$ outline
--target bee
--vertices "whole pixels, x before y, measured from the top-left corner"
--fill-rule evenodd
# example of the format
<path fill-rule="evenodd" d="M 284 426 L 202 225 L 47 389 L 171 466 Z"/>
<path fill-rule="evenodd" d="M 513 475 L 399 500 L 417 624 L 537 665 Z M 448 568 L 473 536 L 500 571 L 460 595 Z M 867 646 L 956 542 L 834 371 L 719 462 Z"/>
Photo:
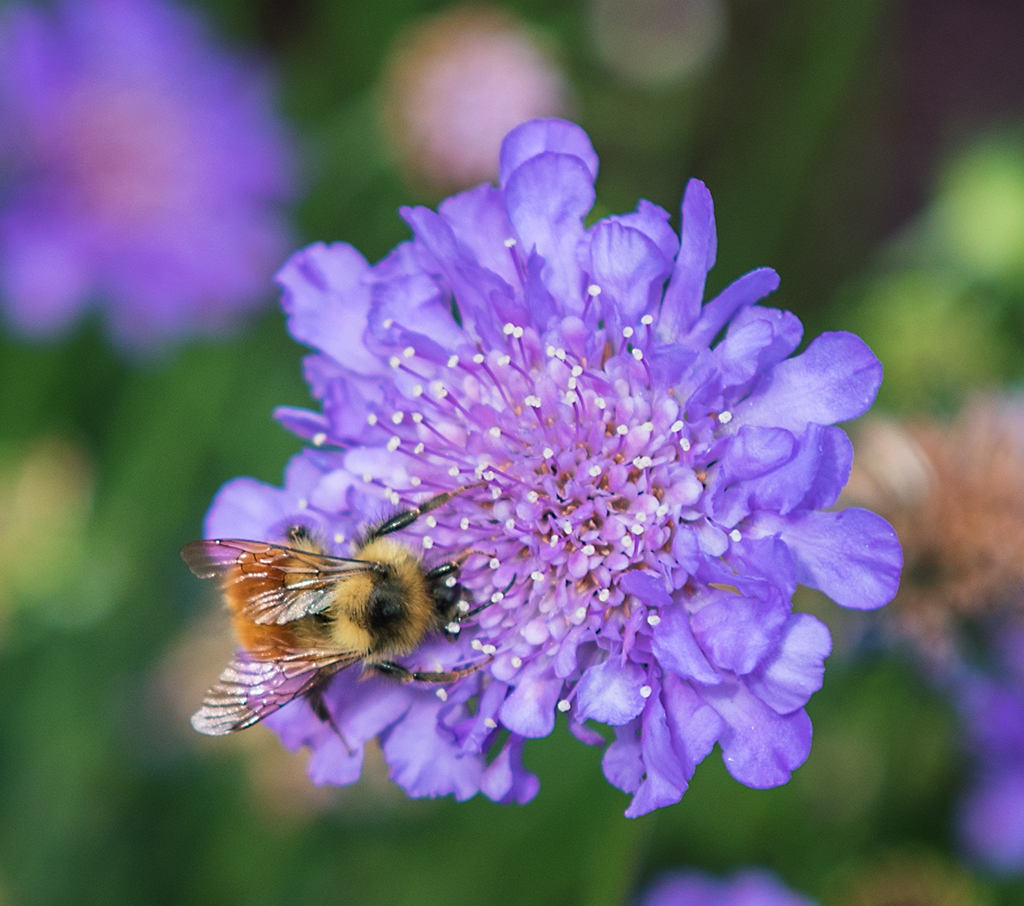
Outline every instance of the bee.
<path fill-rule="evenodd" d="M 413 652 L 429 633 L 439 632 L 451 638 L 458 636 L 461 622 L 481 610 L 468 607 L 457 577 L 463 561 L 477 551 L 427 569 L 410 547 L 389 537 L 470 487 L 466 486 L 434 496 L 419 506 L 399 512 L 367 532 L 351 559 L 330 556 L 303 525 L 288 529 L 288 547 L 260 541 L 222 539 L 193 541 L 182 548 L 181 556 L 195 576 L 219 580 L 241 647 L 190 720 L 195 731 L 217 737 L 250 727 L 296 698 L 306 697 L 317 717 L 340 734 L 322 695 L 331 676 L 355 663 L 402 682 L 450 683 L 481 668 L 486 662 L 448 671 L 414 671 L 395 661 Z"/>

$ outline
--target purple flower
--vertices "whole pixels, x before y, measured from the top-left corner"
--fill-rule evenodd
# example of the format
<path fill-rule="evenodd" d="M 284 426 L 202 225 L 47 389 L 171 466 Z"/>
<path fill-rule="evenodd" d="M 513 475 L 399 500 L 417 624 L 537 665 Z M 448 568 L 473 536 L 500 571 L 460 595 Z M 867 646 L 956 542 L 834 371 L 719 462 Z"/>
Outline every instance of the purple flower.
<path fill-rule="evenodd" d="M 659 880 L 649 887 L 637 902 L 637 906 L 815 906 L 814 901 L 787 888 L 773 875 L 762 870 L 748 869 L 737 873 L 731 879 L 721 880 L 697 871 L 676 871 L 667 873 Z"/>
<path fill-rule="evenodd" d="M 262 302 L 266 278 L 285 253 L 289 236 L 279 204 L 293 194 L 289 147 L 283 127 L 270 110 L 268 85 L 261 74 L 215 47 L 198 17 L 161 0 L 66 0 L 53 11 L 18 3 L 0 13 L 0 157 L 6 157 L 14 178 L 0 193 L 0 294 L 7 323 L 23 334 L 41 338 L 66 332 L 89 305 L 101 303 L 117 343 L 132 348 L 149 347 L 190 332 L 223 329 Z"/>
<path fill-rule="evenodd" d="M 754 270 L 702 305 L 705 277 L 715 260 L 712 198 L 702 183 L 691 180 L 683 200 L 681 238 L 672 233 L 667 212 L 643 200 L 634 212 L 583 225 L 593 200 L 598 160 L 585 132 L 564 120 L 537 120 L 513 129 L 502 146 L 500 188 L 484 185 L 445 200 L 437 210 L 402 209 L 415 237 L 371 267 L 352 246 L 316 244 L 294 255 L 279 275 L 292 334 L 318 350 L 306 360 L 306 376 L 323 411 L 279 409 L 278 419 L 314 445 L 292 461 L 282 490 L 239 478 L 222 489 L 206 520 L 208 537 L 277 538 L 295 520 L 312 526 L 344 556 L 363 521 L 445 490 L 469 488 L 397 536 L 438 564 L 473 549 L 460 580 L 482 610 L 453 645 L 431 641 L 408 659 L 411 667 L 430 670 L 487 661 L 484 668 L 443 689 L 341 672 L 327 690 L 327 700 L 350 750 L 300 702 L 269 718 L 288 747 L 310 746 L 313 780 L 344 784 L 358 777 L 364 742 L 378 735 L 395 780 L 414 796 L 485 794 L 496 801 L 527 801 L 539 785 L 520 762 L 524 740 L 550 734 L 560 713 L 583 742 L 604 742 L 587 719 L 616 729 L 604 758 L 605 776 L 633 797 L 627 816 L 679 801 L 696 766 L 718 742 L 732 776 L 753 788 L 781 785 L 808 754 L 812 730 L 803 706 L 821 683 L 830 634 L 816 617 L 792 612 L 791 597 L 798 581 L 820 589 L 844 606 L 875 609 L 894 596 L 901 564 L 899 543 L 887 522 L 865 510 L 822 511 L 834 504 L 850 469 L 851 445 L 835 424 L 867 410 L 881 381 L 881 366 L 863 342 L 848 333 L 825 334 L 795 356 L 802 329 L 794 315 L 754 304 L 779 285 L 773 270 Z"/>
<path fill-rule="evenodd" d="M 1024 627 L 1017 625 L 993 634 L 992 645 L 996 662 L 984 672 L 971 672 L 957 680 L 957 701 L 964 725 L 967 747 L 974 757 L 974 772 L 959 810 L 959 829 L 962 846 L 973 858 L 993 869 L 1018 874 L 1024 867 Z"/>

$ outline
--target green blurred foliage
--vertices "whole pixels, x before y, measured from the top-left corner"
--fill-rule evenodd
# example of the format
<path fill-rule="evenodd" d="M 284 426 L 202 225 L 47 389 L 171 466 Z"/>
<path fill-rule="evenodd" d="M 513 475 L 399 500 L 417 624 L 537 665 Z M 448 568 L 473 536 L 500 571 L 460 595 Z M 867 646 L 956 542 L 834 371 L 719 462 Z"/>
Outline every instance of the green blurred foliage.
<path fill-rule="evenodd" d="M 810 703 L 816 741 L 809 761 L 782 789 L 751 791 L 729 778 L 716 752 L 702 764 L 681 804 L 633 822 L 621 817 L 628 799 L 603 781 L 599 752 L 573 740 L 563 728 L 527 746 L 526 764 L 541 777 L 541 793 L 526 807 L 501 807 L 485 801 L 408 801 L 390 789 L 378 768 L 357 787 L 315 799 L 294 784 L 304 756 L 273 755 L 266 746 L 196 739 L 160 687 L 186 678 L 168 667 L 170 652 L 198 647 L 212 602 L 177 558 L 181 544 L 201 534 L 202 515 L 219 486 L 238 474 L 275 482 L 299 443 L 269 418 L 274 406 L 307 404 L 299 347 L 287 335 L 280 312 L 272 311 L 230 341 L 195 343 L 148 364 L 126 363 L 108 348 L 98 324 L 89 323 L 61 345 L 26 346 L 0 335 L 0 494 L 17 484 L 47 438 L 60 438 L 77 466 L 56 466 L 71 495 L 53 518 L 40 511 L 28 537 L 0 532 L 7 547 L 0 560 L 0 904 L 351 902 L 388 905 L 621 904 L 661 869 L 687 864 L 725 873 L 745 864 L 762 864 L 830 906 L 888 853 L 912 850 L 941 875 L 953 863 L 951 811 L 963 770 L 952 713 L 910 665 L 891 658 L 835 654 L 823 688 Z M 621 84 L 597 61 L 587 38 L 585 3 L 518 0 L 505 4 L 547 35 L 559 51 L 575 93 L 578 115 L 600 153 L 599 210 L 629 210 L 644 196 L 675 212 L 688 176 L 701 176 L 715 194 L 720 248 L 711 290 L 758 265 L 773 265 L 784 278 L 775 303 L 799 313 L 809 334 L 851 325 L 864 333 L 887 365 L 883 404 L 902 411 L 953 407 L 971 388 L 1006 385 L 1024 368 L 1024 142 L 1012 134 L 969 131 L 944 170 L 930 174 L 935 194 L 899 229 L 885 203 L 897 170 L 889 166 L 903 4 L 873 0 L 732 0 L 725 51 L 712 67 L 686 83 L 646 89 Z M 374 93 L 385 55 L 414 18 L 446 6 L 424 0 L 207 0 L 203 5 L 226 40 L 254 48 L 278 69 L 283 107 L 300 134 L 305 192 L 296 214 L 303 241 L 346 239 L 373 261 L 408 235 L 397 206 L 439 201 L 423 188 L 404 185 L 379 129 Z M 980 904 L 1024 901 L 1021 881 L 989 878 L 970 882 Z M 843 632 L 832 605 L 821 614 Z M 256 783 L 263 760 L 274 768 Z"/>

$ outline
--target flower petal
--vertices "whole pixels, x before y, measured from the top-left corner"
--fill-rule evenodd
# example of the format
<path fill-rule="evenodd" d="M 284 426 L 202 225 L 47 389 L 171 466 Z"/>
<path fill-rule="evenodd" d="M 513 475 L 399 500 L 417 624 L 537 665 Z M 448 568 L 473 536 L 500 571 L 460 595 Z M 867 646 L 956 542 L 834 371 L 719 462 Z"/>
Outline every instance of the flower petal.
<path fill-rule="evenodd" d="M 853 334 L 838 332 L 823 334 L 814 340 L 802 354 L 779 363 L 758 384 L 748 398 L 733 408 L 733 423 L 785 428 L 801 435 L 808 423 L 827 425 L 855 418 L 865 412 L 873 402 L 882 378 L 882 365 L 864 342 Z"/>
<path fill-rule="evenodd" d="M 805 711 L 799 710 L 783 717 L 770 708 L 737 681 L 729 681 L 718 686 L 702 689 L 700 694 L 722 717 L 726 726 L 719 740 L 726 768 L 735 779 L 753 788 L 767 788 L 787 783 L 792 771 L 806 760 L 811 744 L 811 725 Z"/>
<path fill-rule="evenodd" d="M 805 705 L 813 693 L 820 689 L 824 674 L 824 661 L 832 651 L 832 641 L 827 626 L 810 614 L 799 613 L 791 616 L 774 652 L 745 679 L 747 687 L 763 701 L 780 714 L 788 714 Z"/>
<path fill-rule="evenodd" d="M 851 508 L 837 512 L 797 511 L 784 516 L 762 511 L 750 517 L 745 528 L 756 538 L 777 533 L 790 549 L 796 562 L 798 582 L 823 592 L 841 606 L 864 610 L 877 608 L 887 603 L 895 596 L 903 563 L 902 551 L 897 536 L 889 523 L 875 514 L 859 508 Z"/>

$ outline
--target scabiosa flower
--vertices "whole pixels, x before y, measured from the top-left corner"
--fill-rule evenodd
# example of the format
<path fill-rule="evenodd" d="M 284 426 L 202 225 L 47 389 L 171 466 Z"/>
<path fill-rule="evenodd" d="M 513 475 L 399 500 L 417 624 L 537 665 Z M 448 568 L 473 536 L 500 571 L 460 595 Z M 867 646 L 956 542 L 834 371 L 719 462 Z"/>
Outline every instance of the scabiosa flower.
<path fill-rule="evenodd" d="M 453 646 L 442 641 L 423 646 L 407 659 L 418 670 L 478 663 L 483 667 L 450 686 L 402 685 L 347 669 L 332 679 L 325 698 L 347 745 L 303 703 L 289 705 L 268 720 L 289 747 L 310 746 L 312 779 L 341 784 L 357 779 L 364 741 L 378 735 L 394 780 L 414 796 L 483 793 L 497 801 L 527 801 L 539 785 L 520 762 L 525 740 L 551 734 L 559 713 L 586 742 L 605 742 L 587 720 L 616 728 L 603 762 L 607 779 L 634 796 L 626 815 L 636 816 L 681 799 L 696 765 L 718 742 L 732 776 L 754 788 L 782 784 L 809 753 L 811 727 L 803 706 L 820 684 L 831 640 L 823 623 L 790 607 L 797 581 L 821 589 L 845 607 L 875 608 L 896 591 L 902 555 L 891 526 L 867 510 L 821 511 L 835 502 L 850 468 L 851 444 L 833 423 L 858 416 L 871 404 L 881 379 L 881 366 L 862 341 L 847 333 L 825 334 L 794 357 L 802 329 L 794 315 L 754 304 L 778 286 L 773 270 L 754 270 L 702 306 L 705 277 L 716 256 L 711 194 L 695 179 L 685 192 L 679 238 L 661 208 L 642 200 L 635 211 L 584 227 L 599 162 L 585 132 L 564 120 L 538 120 L 516 127 L 501 146 L 500 187 L 481 186 L 443 201 L 438 210 L 402 209 L 414 236 L 373 267 L 349 244 L 314 245 L 296 254 L 279 273 L 291 332 L 314 349 L 305 373 L 323 412 L 280 409 L 279 420 L 313 444 L 289 465 L 283 490 L 239 478 L 221 490 L 206 520 L 208 537 L 280 538 L 288 523 L 306 523 L 346 556 L 362 521 L 445 490 L 465 490 L 401 533 L 431 564 L 476 551 L 464 564 L 460 581 L 481 610 Z"/>
<path fill-rule="evenodd" d="M 282 125 L 271 112 L 265 76 L 213 46 L 198 17 L 161 0 L 65 0 L 52 10 L 21 4 L 6 7 L 0 17 L 0 156 L 6 156 L 14 177 L 4 192 L 0 186 L 0 296 L 7 322 L 24 334 L 40 338 L 65 332 L 91 303 L 102 304 L 113 335 L 121 345 L 140 349 L 190 332 L 224 328 L 262 301 L 266 278 L 287 249 L 288 233 L 280 204 L 292 194 L 289 145 Z"/>
<path fill-rule="evenodd" d="M 698 871 L 670 871 L 649 887 L 637 902 L 636 906 L 815 906 L 814 901 L 785 887 L 773 874 L 762 870 L 748 869 L 737 873 L 729 879 L 719 879 Z"/>

